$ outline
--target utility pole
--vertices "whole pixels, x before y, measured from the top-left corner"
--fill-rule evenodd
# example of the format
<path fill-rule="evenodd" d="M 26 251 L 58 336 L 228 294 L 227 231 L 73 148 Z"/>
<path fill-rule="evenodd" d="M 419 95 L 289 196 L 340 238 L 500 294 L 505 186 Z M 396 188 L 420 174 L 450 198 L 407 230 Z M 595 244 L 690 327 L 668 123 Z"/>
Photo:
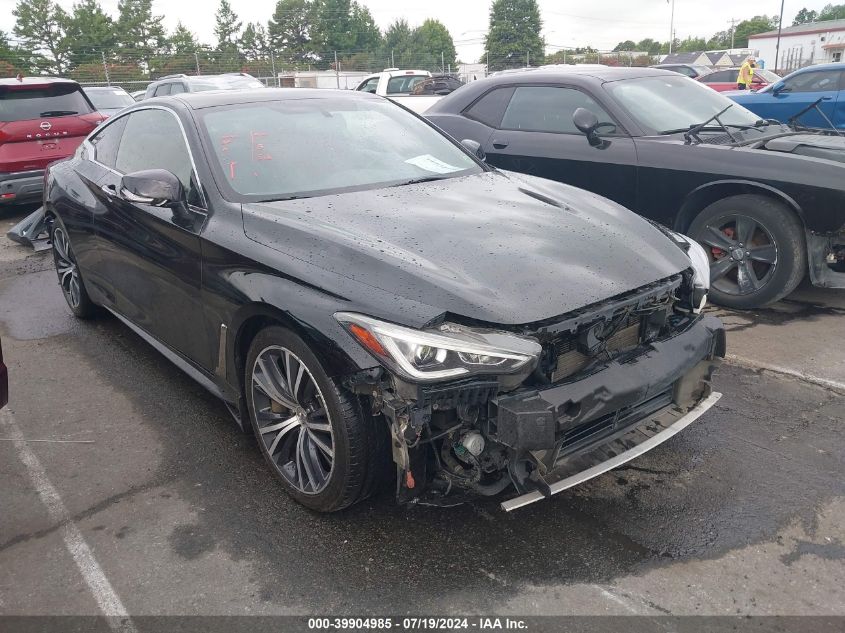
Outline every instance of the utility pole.
<path fill-rule="evenodd" d="M 278 76 L 276 72 L 274 56 L 274 54 L 272 50 L 270 51 L 271 65 L 271 70 L 274 80 L 274 84 L 277 88 L 278 86 Z"/>
<path fill-rule="evenodd" d="M 772 69 L 776 73 L 778 68 L 779 54 L 779 49 L 780 45 L 782 28 L 784 8 L 784 0 L 782 0 L 780 14 L 778 32 L 776 44 L 776 54 L 774 66 Z"/>
<path fill-rule="evenodd" d="M 731 25 L 731 49 L 735 49 L 735 25 L 737 21 L 736 19 L 732 18 L 729 22 Z"/>
<path fill-rule="evenodd" d="M 101 55 L 105 74 L 107 85 L 111 86 L 109 72 L 104 53 L 105 52 L 101 51 Z"/>
<path fill-rule="evenodd" d="M 445 51 L 441 51 L 441 74 L 445 73 Z"/>
<path fill-rule="evenodd" d="M 393 68 L 395 67 L 394 50 L 391 50 L 391 60 L 390 67 Z"/>
<path fill-rule="evenodd" d="M 526 67 L 530 67 L 530 51 L 527 51 L 526 54 Z"/>
<path fill-rule="evenodd" d="M 339 64 L 338 62 L 337 51 L 334 51 L 334 58 L 336 74 L 336 78 L 337 88 L 340 89 L 339 72 Z"/>
<path fill-rule="evenodd" d="M 197 75 L 201 75 L 200 65 L 197 51 L 195 50 L 194 54 L 195 58 Z"/>
<path fill-rule="evenodd" d="M 670 24 L 670 31 L 669 54 L 671 55 L 673 50 L 674 36 L 674 16 L 675 0 L 669 0 L 671 5 Z"/>

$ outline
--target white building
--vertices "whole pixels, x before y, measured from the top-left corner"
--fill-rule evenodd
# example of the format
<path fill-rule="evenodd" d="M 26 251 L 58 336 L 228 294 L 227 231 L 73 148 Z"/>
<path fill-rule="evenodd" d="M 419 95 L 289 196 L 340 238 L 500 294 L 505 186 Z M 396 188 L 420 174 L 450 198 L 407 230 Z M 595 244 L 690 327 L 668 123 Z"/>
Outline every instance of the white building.
<path fill-rule="evenodd" d="M 759 55 L 765 62 L 767 68 L 785 73 L 808 65 L 833 62 L 842 62 L 845 49 L 845 19 L 818 22 L 782 28 L 781 38 L 777 64 L 778 69 L 774 69 L 778 34 L 777 30 L 750 36 L 749 45 L 759 50 Z"/>

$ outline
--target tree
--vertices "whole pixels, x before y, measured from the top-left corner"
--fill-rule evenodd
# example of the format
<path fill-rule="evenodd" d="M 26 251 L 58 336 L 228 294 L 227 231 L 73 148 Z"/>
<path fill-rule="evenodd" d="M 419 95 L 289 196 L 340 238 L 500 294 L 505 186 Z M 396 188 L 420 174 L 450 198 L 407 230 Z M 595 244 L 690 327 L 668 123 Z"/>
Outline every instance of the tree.
<path fill-rule="evenodd" d="M 735 48 L 748 48 L 749 36 L 777 29 L 779 20 L 777 15 L 771 17 L 764 15 L 760 15 L 741 22 L 736 26 L 733 39 Z"/>
<path fill-rule="evenodd" d="M 413 31 L 406 20 L 402 19 L 396 19 L 387 29 L 384 34 L 383 41 L 383 56 L 390 61 L 390 66 L 407 67 L 413 65 L 412 57 L 414 44 L 413 39 Z"/>
<path fill-rule="evenodd" d="M 845 19 L 845 4 L 834 5 L 832 4 L 828 4 L 818 13 L 818 21 L 824 21 L 838 19 Z"/>
<path fill-rule="evenodd" d="M 679 42 L 676 50 L 679 52 L 693 52 L 704 51 L 707 47 L 707 43 L 704 38 L 689 37 Z"/>
<path fill-rule="evenodd" d="M 14 34 L 24 40 L 25 47 L 33 52 L 32 61 L 39 71 L 49 71 L 59 75 L 63 74 L 69 65 L 67 36 L 66 31 L 68 15 L 62 8 L 50 0 L 20 0 L 12 13 L 16 19 Z"/>
<path fill-rule="evenodd" d="M 9 40 L 8 34 L 0 29 L 0 76 L 7 77 L 15 76 L 19 73 L 23 74 L 27 74 L 29 65 L 27 61 L 28 53 L 17 47 L 12 46 Z"/>
<path fill-rule="evenodd" d="M 494 0 L 490 10 L 488 34 L 485 39 L 485 51 L 488 57 L 490 69 L 494 70 L 511 67 L 525 66 L 532 58 L 538 62 L 544 59 L 544 43 L 541 37 L 542 23 L 537 0 Z"/>
<path fill-rule="evenodd" d="M 242 24 L 237 15 L 233 10 L 228 0 L 220 0 L 220 4 L 215 15 L 216 22 L 214 32 L 218 40 L 217 49 L 221 51 L 232 52 L 236 52 L 238 48 L 237 43 L 238 36 L 242 28 Z"/>
<path fill-rule="evenodd" d="M 818 18 L 818 12 L 814 10 L 809 10 L 806 8 L 802 8 L 796 15 L 793 21 L 793 26 L 803 24 L 815 22 Z"/>
<path fill-rule="evenodd" d="M 249 22 L 244 29 L 239 42 L 239 47 L 246 59 L 252 61 L 261 60 L 267 58 L 269 51 L 267 33 L 265 29 L 261 24 Z"/>
<path fill-rule="evenodd" d="M 140 62 L 147 66 L 154 55 L 162 49 L 166 42 L 165 32 L 162 24 L 163 16 L 153 16 L 152 11 L 152 0 L 118 0 L 118 19 L 116 23 L 117 38 L 121 51 L 121 56 L 126 60 Z"/>
<path fill-rule="evenodd" d="M 647 52 L 651 55 L 656 55 L 660 53 L 662 47 L 661 43 L 650 38 L 645 38 L 636 44 L 636 51 L 642 51 Z"/>
<path fill-rule="evenodd" d="M 356 34 L 352 33 L 352 0 L 317 0 L 316 7 L 314 28 L 312 33 L 318 54 L 328 59 L 335 51 L 350 54 L 355 52 Z"/>
<path fill-rule="evenodd" d="M 283 59 L 287 60 L 294 64 L 306 62 L 314 56 L 311 34 L 315 18 L 315 3 L 310 0 L 278 0 L 273 15 L 268 23 L 267 34 L 270 47 Z"/>
<path fill-rule="evenodd" d="M 446 27 L 436 19 L 427 19 L 414 32 L 412 38 L 414 64 L 427 69 L 435 69 L 440 68 L 444 71 L 456 68 L 457 58 L 455 46 L 451 35 Z"/>
<path fill-rule="evenodd" d="M 73 6 L 72 12 L 68 19 L 66 28 L 69 58 L 73 66 L 88 64 L 102 63 L 103 56 L 110 56 L 116 44 L 115 26 L 111 17 L 104 12 L 97 0 L 82 0 Z"/>
<path fill-rule="evenodd" d="M 167 39 L 166 45 L 168 52 L 174 55 L 191 55 L 198 50 L 200 45 L 193 33 L 179 21 L 173 32 Z"/>
<path fill-rule="evenodd" d="M 626 40 L 616 45 L 613 50 L 615 52 L 628 52 L 636 50 L 644 50 L 642 49 L 637 49 L 637 44 L 630 40 Z"/>
<path fill-rule="evenodd" d="M 362 51 L 376 51 L 382 46 L 382 35 L 369 9 L 365 6 L 360 5 L 358 2 L 353 1 L 351 4 L 351 13 L 350 26 L 355 36 L 354 49 Z"/>

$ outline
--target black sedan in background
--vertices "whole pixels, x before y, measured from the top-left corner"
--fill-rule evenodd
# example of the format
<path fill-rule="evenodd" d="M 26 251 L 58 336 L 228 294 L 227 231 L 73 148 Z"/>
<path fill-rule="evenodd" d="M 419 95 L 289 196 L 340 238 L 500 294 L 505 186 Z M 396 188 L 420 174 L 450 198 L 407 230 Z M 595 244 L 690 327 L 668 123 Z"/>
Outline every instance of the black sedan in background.
<path fill-rule="evenodd" d="M 725 348 L 721 321 L 701 314 L 709 282 L 706 255 L 699 246 L 600 197 L 550 181 L 494 171 L 424 120 L 383 99 L 357 91 L 263 90 L 189 94 L 141 102 L 109 120 L 86 140 L 74 157 L 49 167 L 45 199 L 59 284 L 74 315 L 88 317 L 105 307 L 226 403 L 236 418 L 255 432 L 261 451 L 287 491 L 302 504 L 321 511 L 339 510 L 368 495 L 381 480 L 396 481 L 401 498 L 460 490 L 492 496 L 512 486 L 520 496 L 505 502 L 509 509 L 543 498 L 630 460 L 678 432 L 716 402 L 709 379 Z M 384 470 L 393 456 L 395 476 Z"/>
<path fill-rule="evenodd" d="M 490 165 L 556 180 L 602 194 L 641 214 L 695 238 L 706 247 L 711 266 L 712 300 L 734 308 L 752 308 L 772 303 L 790 293 L 808 272 L 815 285 L 845 288 L 845 146 L 844 138 L 794 131 L 778 123 L 766 121 L 696 81 L 665 70 L 629 68 L 564 69 L 552 67 L 500 75 L 472 83 L 437 102 L 425 116 L 456 139 L 470 139 L 480 143 Z"/>

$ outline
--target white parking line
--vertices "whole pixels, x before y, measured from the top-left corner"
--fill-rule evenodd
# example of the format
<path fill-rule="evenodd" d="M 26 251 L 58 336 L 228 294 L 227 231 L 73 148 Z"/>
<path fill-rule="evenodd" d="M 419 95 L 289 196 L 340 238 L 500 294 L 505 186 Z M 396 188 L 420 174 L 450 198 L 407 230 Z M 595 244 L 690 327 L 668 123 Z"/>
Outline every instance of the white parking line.
<path fill-rule="evenodd" d="M 0 425 L 6 428 L 13 442 L 20 460 L 24 465 L 32 482 L 52 521 L 62 525 L 60 531 L 66 547 L 89 587 L 101 611 L 108 619 L 109 626 L 116 631 L 127 633 L 137 633 L 126 609 L 105 575 L 79 529 L 70 517 L 58 492 L 49 479 L 45 470 L 27 443 L 12 414 L 7 408 L 0 412 Z"/>
<path fill-rule="evenodd" d="M 845 383 L 826 379 L 785 367 L 759 362 L 743 357 L 731 354 L 726 354 L 726 360 L 740 366 L 751 369 L 759 370 L 763 370 L 796 378 L 815 385 L 840 392 L 845 393 Z"/>

